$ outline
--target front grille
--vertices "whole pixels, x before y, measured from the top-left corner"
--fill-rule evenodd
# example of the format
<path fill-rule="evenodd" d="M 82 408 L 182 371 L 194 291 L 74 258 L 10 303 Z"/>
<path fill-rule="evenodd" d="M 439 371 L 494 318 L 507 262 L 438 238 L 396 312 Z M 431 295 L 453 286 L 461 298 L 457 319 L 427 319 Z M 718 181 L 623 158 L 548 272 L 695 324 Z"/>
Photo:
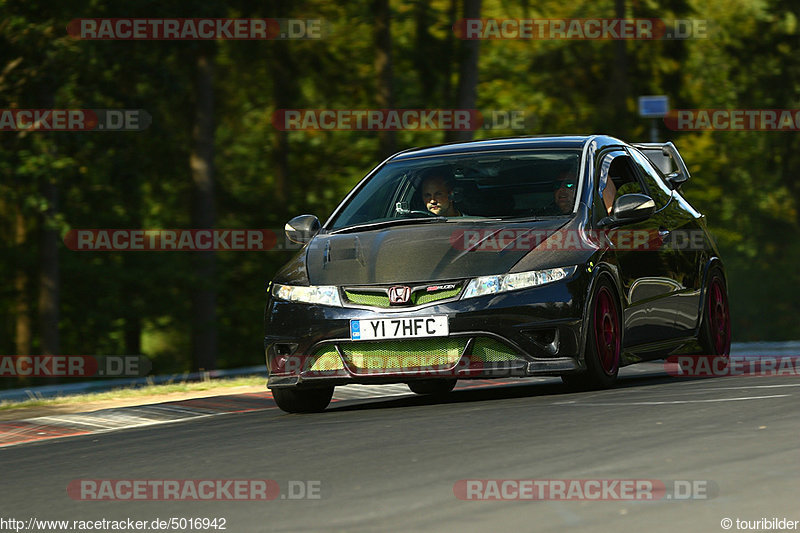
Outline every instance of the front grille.
<path fill-rule="evenodd" d="M 450 290 L 427 293 L 429 292 L 418 292 L 412 295 L 411 300 L 413 305 L 420 305 L 440 300 L 451 298 L 458 295 L 461 289 L 458 286 L 457 288 Z"/>
<path fill-rule="evenodd" d="M 512 361 L 518 359 L 517 353 L 503 343 L 494 339 L 487 337 L 477 337 L 473 347 L 471 357 L 473 361 L 481 361 L 485 363 L 508 361 Z"/>
<path fill-rule="evenodd" d="M 353 287 L 344 289 L 344 293 L 346 301 L 352 304 L 383 308 L 396 307 L 403 307 L 402 305 L 391 306 L 388 293 L 390 286 L 384 287 Z M 433 284 L 414 286 L 412 287 L 409 302 L 405 306 L 415 306 L 427 304 L 432 302 L 451 299 L 457 297 L 461 291 L 462 283 L 451 283 L 457 285 L 452 289 L 434 291 L 428 291 L 427 288 Z"/>
<path fill-rule="evenodd" d="M 466 355 L 472 363 L 479 363 L 491 366 L 496 363 L 505 363 L 524 360 L 516 351 L 504 343 L 491 337 L 476 336 L 468 352 L 470 337 L 441 337 L 422 339 L 411 339 L 353 342 L 343 342 L 325 345 L 316 351 L 308 369 L 317 372 L 344 370 L 343 359 L 347 367 L 355 374 L 389 372 L 395 373 L 402 372 L 435 371 L 452 369 Z"/>
<path fill-rule="evenodd" d="M 339 343 L 339 346 L 349 366 L 361 370 L 376 370 L 399 371 L 417 368 L 450 367 L 457 363 L 463 354 L 467 344 L 467 338 L 447 337 L 442 338 L 387 341 Z"/>
<path fill-rule="evenodd" d="M 342 361 L 334 346 L 330 345 L 320 348 L 314 355 L 309 370 L 313 372 L 319 372 L 339 370 L 343 370 L 344 368 Z"/>
<path fill-rule="evenodd" d="M 380 294 L 376 293 L 351 291 L 345 290 L 345 296 L 351 303 L 375 307 L 382 307 L 387 308 L 390 306 L 388 294 Z"/>

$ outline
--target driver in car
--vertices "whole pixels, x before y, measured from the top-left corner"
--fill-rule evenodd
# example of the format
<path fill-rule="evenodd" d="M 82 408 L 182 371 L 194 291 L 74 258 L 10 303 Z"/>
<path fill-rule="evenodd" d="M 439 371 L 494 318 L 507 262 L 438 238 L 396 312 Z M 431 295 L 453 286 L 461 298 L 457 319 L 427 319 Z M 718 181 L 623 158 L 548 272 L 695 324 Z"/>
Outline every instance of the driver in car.
<path fill-rule="evenodd" d="M 554 202 L 563 215 L 571 212 L 573 208 L 577 182 L 576 177 L 574 172 L 568 170 L 560 173 L 554 185 Z"/>
<path fill-rule="evenodd" d="M 437 174 L 433 174 L 425 178 L 422 183 L 421 193 L 423 202 L 427 210 L 435 215 L 449 217 L 461 216 L 461 212 L 457 209 L 452 200 L 452 195 L 453 188 L 449 181 L 441 175 Z"/>

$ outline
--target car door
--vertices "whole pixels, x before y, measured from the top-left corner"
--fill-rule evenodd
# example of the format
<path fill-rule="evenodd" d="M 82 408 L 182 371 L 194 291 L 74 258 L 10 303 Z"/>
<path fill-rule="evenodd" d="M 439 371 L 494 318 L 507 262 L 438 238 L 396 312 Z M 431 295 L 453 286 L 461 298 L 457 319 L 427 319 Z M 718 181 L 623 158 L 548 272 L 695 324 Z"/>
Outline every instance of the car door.
<path fill-rule="evenodd" d="M 682 202 L 676 191 L 672 191 L 665 182 L 661 173 L 649 158 L 635 148 L 631 148 L 630 153 L 652 197 L 656 200 L 657 205 L 662 202 L 664 206 L 657 214 L 659 218 L 660 230 L 665 239 L 663 253 L 671 261 L 673 269 L 671 276 L 676 282 L 675 293 L 670 296 L 670 305 L 674 308 L 676 336 L 691 336 L 698 323 L 701 291 L 700 264 L 703 255 L 702 238 L 699 247 L 697 237 L 703 234 L 697 221 L 697 213 Z"/>
<path fill-rule="evenodd" d="M 655 246 L 659 233 L 665 225 L 663 210 L 664 206 L 657 203 L 656 213 L 647 219 L 617 227 L 617 235 L 648 235 L 648 246 L 633 246 L 633 238 L 611 238 L 611 251 L 616 257 L 626 305 L 623 315 L 626 330 L 624 343 L 627 347 L 667 340 L 675 337 L 675 314 L 673 298 L 678 287 L 674 274 L 674 262 L 669 254 Z M 596 203 L 597 209 L 604 210 L 605 206 L 602 196 L 602 188 L 611 180 L 616 189 L 616 197 L 631 193 L 650 194 L 631 157 L 623 148 L 602 154 L 598 161 Z"/>

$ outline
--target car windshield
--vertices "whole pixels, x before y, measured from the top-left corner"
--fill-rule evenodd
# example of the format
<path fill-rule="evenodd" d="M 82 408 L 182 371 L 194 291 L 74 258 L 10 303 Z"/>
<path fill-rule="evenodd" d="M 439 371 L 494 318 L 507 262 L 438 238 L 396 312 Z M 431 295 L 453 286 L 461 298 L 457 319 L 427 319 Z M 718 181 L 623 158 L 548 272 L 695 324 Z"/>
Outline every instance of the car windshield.
<path fill-rule="evenodd" d="M 573 211 L 578 185 L 579 150 L 550 150 L 501 151 L 403 159 L 386 164 L 351 196 L 328 226 L 332 230 L 371 224 L 381 226 L 411 219 L 428 219 L 446 221 L 522 218 L 571 215 Z"/>

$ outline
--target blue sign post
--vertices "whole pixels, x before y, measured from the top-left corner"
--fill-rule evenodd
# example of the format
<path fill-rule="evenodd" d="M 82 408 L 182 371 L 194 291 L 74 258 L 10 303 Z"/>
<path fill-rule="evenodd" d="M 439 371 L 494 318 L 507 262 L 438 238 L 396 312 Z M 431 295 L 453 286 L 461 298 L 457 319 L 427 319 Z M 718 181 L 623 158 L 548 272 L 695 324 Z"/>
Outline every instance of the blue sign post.
<path fill-rule="evenodd" d="M 651 118 L 650 142 L 658 142 L 658 131 L 656 119 L 666 117 L 669 111 L 669 101 L 667 95 L 655 95 L 651 96 L 640 96 L 638 99 L 639 115 L 644 118 Z"/>

